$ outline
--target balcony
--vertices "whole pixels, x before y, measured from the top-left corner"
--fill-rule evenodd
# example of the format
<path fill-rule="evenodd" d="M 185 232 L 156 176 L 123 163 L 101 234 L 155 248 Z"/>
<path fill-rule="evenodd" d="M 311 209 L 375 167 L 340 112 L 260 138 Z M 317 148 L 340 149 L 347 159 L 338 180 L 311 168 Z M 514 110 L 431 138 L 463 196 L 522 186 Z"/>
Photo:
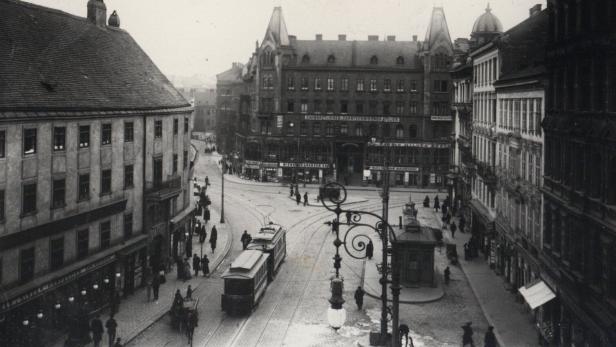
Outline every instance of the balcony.
<path fill-rule="evenodd" d="M 177 196 L 181 193 L 182 189 L 181 180 L 181 176 L 177 175 L 173 176 L 168 176 L 166 181 L 146 181 L 146 186 L 144 192 L 145 195 L 148 200 L 160 201 L 168 199 Z"/>

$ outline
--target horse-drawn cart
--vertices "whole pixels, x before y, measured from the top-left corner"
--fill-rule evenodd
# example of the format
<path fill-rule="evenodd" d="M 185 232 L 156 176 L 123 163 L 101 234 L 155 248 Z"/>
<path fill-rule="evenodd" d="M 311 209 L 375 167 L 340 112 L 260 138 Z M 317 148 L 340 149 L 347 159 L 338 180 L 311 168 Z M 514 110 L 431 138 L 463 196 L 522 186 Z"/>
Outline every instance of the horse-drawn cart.
<path fill-rule="evenodd" d="M 169 312 L 171 325 L 174 329 L 183 330 L 187 327 L 188 321 L 192 314 L 196 315 L 198 318 L 198 306 L 199 300 L 198 298 L 195 300 L 192 299 L 188 300 L 184 300 L 181 305 L 175 301 Z"/>

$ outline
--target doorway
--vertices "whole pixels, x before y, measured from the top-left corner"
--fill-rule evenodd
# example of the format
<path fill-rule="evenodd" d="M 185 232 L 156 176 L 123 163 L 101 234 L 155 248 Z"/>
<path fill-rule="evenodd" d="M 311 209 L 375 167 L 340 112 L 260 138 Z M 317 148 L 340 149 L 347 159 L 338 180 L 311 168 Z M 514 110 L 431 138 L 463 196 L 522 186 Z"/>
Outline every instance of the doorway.
<path fill-rule="evenodd" d="M 362 180 L 363 164 L 363 144 L 351 143 L 337 143 L 335 147 L 336 167 L 338 179 L 346 185 L 360 184 Z"/>

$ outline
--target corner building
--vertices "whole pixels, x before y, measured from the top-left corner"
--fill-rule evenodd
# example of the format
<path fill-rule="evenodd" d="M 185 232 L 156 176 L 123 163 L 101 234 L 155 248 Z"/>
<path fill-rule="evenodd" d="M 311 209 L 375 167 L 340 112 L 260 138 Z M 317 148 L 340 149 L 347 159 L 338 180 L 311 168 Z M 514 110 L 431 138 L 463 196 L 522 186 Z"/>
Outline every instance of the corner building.
<path fill-rule="evenodd" d="M 0 40 L 0 203 L 0 341 L 7 346 L 38 346 L 57 337 L 108 305 L 113 295 L 127 296 L 144 283 L 144 270 L 148 263 L 158 270 L 173 251 L 172 232 L 187 227 L 190 215 L 189 181 L 192 166 L 189 162 L 190 126 L 192 109 L 127 32 L 120 28 L 120 19 L 115 11 L 107 22 L 106 6 L 102 0 L 90 0 L 87 5 L 87 19 L 56 10 L 19 1 L 0 0 L 0 31 L 6 39 Z"/>
<path fill-rule="evenodd" d="M 410 186 L 441 186 L 449 169 L 450 141 L 452 118 L 449 103 L 450 78 L 449 69 L 452 60 L 453 50 L 443 8 L 433 9 L 425 40 L 399 41 L 393 35 L 381 40 L 376 36 L 369 36 L 367 41 L 351 41 L 341 34 L 337 40 L 324 40 L 321 34 L 313 40 L 301 40 L 288 34 L 281 8 L 277 7 L 273 12 L 264 38 L 243 70 L 245 83 L 252 83 L 250 115 L 245 132 L 237 132 L 237 148 L 243 172 L 267 180 L 318 182 L 335 179 L 351 184 L 372 184 L 381 182 L 384 164 L 389 166 L 392 184 Z"/>

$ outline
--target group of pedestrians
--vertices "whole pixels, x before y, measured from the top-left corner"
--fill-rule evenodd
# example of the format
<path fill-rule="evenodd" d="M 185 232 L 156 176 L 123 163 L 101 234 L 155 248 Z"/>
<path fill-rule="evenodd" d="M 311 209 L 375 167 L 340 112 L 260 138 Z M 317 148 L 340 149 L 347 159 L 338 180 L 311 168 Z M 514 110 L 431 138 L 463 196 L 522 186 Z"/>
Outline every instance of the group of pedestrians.
<path fill-rule="evenodd" d="M 109 345 L 109 347 L 122 347 L 121 338 L 116 337 L 117 329 L 118 325 L 112 314 L 106 322 L 104 328 L 102 321 L 99 315 L 96 315 L 91 321 L 89 325 L 90 330 L 92 334 L 92 340 L 95 347 L 100 347 L 105 327 L 107 330 Z"/>
<path fill-rule="evenodd" d="M 159 295 L 159 291 L 160 285 L 166 281 L 164 271 L 158 273 L 154 273 L 150 267 L 146 267 L 145 271 L 146 291 L 147 297 L 147 301 L 150 302 L 153 295 L 153 301 L 158 301 Z"/>
<path fill-rule="evenodd" d="M 466 322 L 461 328 L 463 329 L 462 344 L 463 347 L 475 347 L 473 336 L 474 333 L 472 327 L 472 322 Z M 493 326 L 489 326 L 484 336 L 484 347 L 497 347 L 497 342 L 495 334 L 493 330 L 494 328 Z"/>
<path fill-rule="evenodd" d="M 296 184 L 291 184 L 290 187 L 290 197 L 295 197 L 295 199 L 298 206 L 302 201 L 302 197 L 300 194 L 299 190 L 299 186 Z M 308 200 L 308 193 L 304 191 L 303 198 L 303 206 L 305 206 L 309 205 Z"/>

